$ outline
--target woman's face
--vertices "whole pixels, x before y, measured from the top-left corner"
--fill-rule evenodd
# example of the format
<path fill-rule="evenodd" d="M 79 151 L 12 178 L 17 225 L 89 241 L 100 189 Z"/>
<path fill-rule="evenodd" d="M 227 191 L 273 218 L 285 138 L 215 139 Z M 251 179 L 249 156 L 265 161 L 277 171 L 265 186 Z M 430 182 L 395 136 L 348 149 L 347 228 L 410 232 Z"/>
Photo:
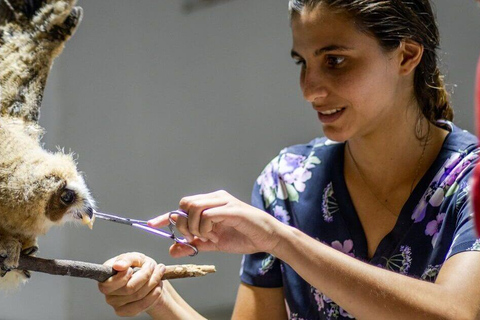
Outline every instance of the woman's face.
<path fill-rule="evenodd" d="M 324 134 L 329 138 L 336 141 L 344 141 L 353 137 L 366 136 L 378 130 L 387 130 L 396 117 L 405 113 L 406 96 L 401 88 L 405 81 L 399 76 L 400 60 L 399 49 L 389 52 L 383 51 L 376 39 L 358 30 L 352 19 L 320 6 L 312 10 L 305 10 L 300 14 L 295 14 L 292 19 L 292 28 L 293 40 L 292 57 L 301 66 L 300 85 L 305 99 L 311 103 L 323 126 Z"/>

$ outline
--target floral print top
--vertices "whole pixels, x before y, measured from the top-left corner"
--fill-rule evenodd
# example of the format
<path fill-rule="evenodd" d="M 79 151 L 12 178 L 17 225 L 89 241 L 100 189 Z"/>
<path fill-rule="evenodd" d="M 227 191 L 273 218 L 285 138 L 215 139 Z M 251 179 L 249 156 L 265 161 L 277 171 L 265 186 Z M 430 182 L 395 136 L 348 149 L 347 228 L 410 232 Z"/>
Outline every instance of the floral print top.
<path fill-rule="evenodd" d="M 344 143 L 335 143 L 325 138 L 318 138 L 305 145 L 292 146 L 281 151 L 279 155 L 268 164 L 255 183 L 252 195 L 252 204 L 274 216 L 279 220 L 300 230 L 315 239 L 351 256 L 376 266 L 421 279 L 433 282 L 446 259 L 462 251 L 480 251 L 480 241 L 477 237 L 474 229 L 469 198 L 470 189 L 469 180 L 478 157 L 477 139 L 471 134 L 458 128 L 450 122 L 444 121 L 438 123 L 450 131 L 437 158 L 415 188 L 403 207 L 394 228 L 380 243 L 373 257 L 369 260 L 366 238 L 344 180 L 343 169 Z M 289 319 L 354 319 L 349 313 L 303 279 L 287 264 L 266 253 L 244 255 L 240 274 L 242 283 L 261 287 L 283 287 Z"/>

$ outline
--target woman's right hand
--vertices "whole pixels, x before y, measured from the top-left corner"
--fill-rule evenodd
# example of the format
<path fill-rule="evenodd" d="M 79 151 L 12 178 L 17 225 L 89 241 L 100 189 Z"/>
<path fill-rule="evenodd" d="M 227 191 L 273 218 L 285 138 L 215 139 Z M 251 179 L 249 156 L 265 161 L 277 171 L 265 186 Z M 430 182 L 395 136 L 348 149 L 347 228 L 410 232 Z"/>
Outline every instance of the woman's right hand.
<path fill-rule="evenodd" d="M 176 221 L 177 228 L 187 239 L 193 245 L 200 251 L 217 251 L 246 254 L 258 252 L 272 252 L 280 241 L 280 235 L 285 225 L 270 215 L 263 211 L 239 200 L 225 191 L 221 190 L 212 193 L 196 195 L 182 198 L 178 208 L 188 214 L 188 219 L 181 217 L 173 216 Z M 187 256 L 192 254 L 192 249 L 181 244 L 174 244 L 170 250 L 170 254 L 175 257 Z M 169 214 L 165 214 L 148 221 L 149 226 L 156 227 L 163 227 L 169 224 Z"/>
<path fill-rule="evenodd" d="M 152 259 L 140 253 L 133 252 L 122 254 L 105 262 L 104 265 L 113 267 L 118 273 L 105 281 L 98 284 L 100 292 L 104 294 L 107 303 L 112 306 L 116 314 L 123 317 L 134 316 L 144 311 L 148 311 L 155 307 L 161 307 L 163 303 L 163 284 L 161 280 L 165 271 L 165 266 L 162 264 L 158 264 Z M 140 268 L 140 270 L 133 272 L 134 267 Z"/>

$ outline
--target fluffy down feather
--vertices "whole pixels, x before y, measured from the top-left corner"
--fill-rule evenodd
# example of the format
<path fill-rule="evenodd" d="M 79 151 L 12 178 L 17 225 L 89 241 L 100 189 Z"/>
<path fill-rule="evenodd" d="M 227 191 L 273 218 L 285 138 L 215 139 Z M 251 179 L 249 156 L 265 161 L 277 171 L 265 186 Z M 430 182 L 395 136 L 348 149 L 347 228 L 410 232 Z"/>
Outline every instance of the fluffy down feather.
<path fill-rule="evenodd" d="M 85 217 L 92 217 L 94 201 L 71 154 L 60 152 L 53 153 L 43 149 L 41 143 L 43 129 L 38 125 L 39 111 L 48 74 L 54 58 L 60 54 L 66 41 L 70 38 L 81 20 L 82 13 L 81 8 L 74 7 L 75 0 L 0 0 L 0 105 L 1 109 L 0 126 L 0 256 L 5 257 L 4 263 L 0 267 L 0 288 L 8 288 L 19 284 L 30 276 L 29 271 L 14 270 L 18 263 L 20 253 L 33 254 L 37 251 L 37 236 L 45 234 L 53 225 L 59 225 L 69 220 L 81 220 Z"/>

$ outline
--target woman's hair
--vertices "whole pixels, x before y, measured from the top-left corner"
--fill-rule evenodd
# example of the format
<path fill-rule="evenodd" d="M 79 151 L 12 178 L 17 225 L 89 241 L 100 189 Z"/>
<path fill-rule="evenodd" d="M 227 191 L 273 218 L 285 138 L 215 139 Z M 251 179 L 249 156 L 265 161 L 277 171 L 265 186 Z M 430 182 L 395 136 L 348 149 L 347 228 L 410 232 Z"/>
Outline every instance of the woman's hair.
<path fill-rule="evenodd" d="M 414 80 L 415 97 L 420 106 L 422 113 L 429 121 L 434 123 L 440 119 L 453 120 L 453 110 L 450 105 L 448 94 L 445 88 L 443 77 L 437 65 L 437 49 L 439 45 L 439 36 L 438 27 L 429 0 L 289 0 L 289 10 L 291 15 L 295 15 L 305 9 L 310 10 L 321 4 L 333 10 L 350 15 L 355 21 L 361 31 L 374 36 L 385 50 L 393 50 L 399 46 L 402 40 L 411 40 L 421 44 L 424 48 L 423 56 L 415 71 Z"/>

